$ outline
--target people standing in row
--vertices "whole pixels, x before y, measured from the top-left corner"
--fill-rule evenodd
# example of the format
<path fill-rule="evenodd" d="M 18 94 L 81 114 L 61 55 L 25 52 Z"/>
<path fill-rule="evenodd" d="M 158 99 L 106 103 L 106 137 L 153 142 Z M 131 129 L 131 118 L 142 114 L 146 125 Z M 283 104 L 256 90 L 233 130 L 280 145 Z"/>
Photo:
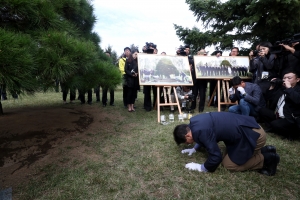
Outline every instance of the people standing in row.
<path fill-rule="evenodd" d="M 63 100 L 64 104 L 67 104 L 67 96 L 69 89 L 70 91 L 70 103 L 74 103 L 74 101 L 76 97 L 76 89 L 68 87 L 67 83 L 61 82 L 60 81 L 61 87 L 61 89 L 63 94 L 62 97 L 63 95 Z"/>
<path fill-rule="evenodd" d="M 114 91 L 113 89 L 105 88 L 106 87 L 102 88 L 102 103 L 103 107 L 107 106 L 107 100 L 108 102 L 107 95 L 108 89 L 110 93 L 110 101 L 109 105 L 112 106 L 114 106 Z M 109 57 L 111 56 L 109 52 L 105 52 L 105 54 Z"/>

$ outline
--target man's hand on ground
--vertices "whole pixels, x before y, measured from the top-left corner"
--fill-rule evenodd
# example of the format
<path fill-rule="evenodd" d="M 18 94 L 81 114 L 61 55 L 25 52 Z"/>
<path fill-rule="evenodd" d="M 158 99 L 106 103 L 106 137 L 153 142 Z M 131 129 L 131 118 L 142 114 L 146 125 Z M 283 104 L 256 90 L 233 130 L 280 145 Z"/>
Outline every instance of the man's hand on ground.
<path fill-rule="evenodd" d="M 193 163 L 194 162 L 190 163 L 189 163 L 185 165 L 185 169 L 186 168 L 190 170 L 195 170 L 201 172 L 207 172 L 207 171 L 204 166 L 203 164 Z"/>
<path fill-rule="evenodd" d="M 183 153 L 181 154 L 188 153 L 189 157 L 190 156 L 197 151 L 193 148 L 191 149 L 185 149 L 180 152 Z"/>

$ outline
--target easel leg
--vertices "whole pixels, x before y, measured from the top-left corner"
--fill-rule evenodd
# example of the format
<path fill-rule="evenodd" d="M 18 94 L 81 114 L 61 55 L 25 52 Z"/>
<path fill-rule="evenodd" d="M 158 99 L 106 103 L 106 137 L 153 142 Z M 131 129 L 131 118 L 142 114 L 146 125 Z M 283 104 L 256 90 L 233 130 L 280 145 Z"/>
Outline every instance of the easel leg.
<path fill-rule="evenodd" d="M 216 95 L 217 86 L 217 84 L 214 89 L 212 94 L 211 95 L 210 99 L 208 103 L 208 107 L 210 107 L 211 103 L 214 99 L 215 93 Z"/>
<path fill-rule="evenodd" d="M 220 80 L 217 81 L 218 95 L 218 112 L 220 112 Z"/>
<path fill-rule="evenodd" d="M 178 108 L 179 114 L 182 114 L 179 102 L 177 94 L 176 89 L 177 88 L 173 87 L 174 94 L 175 96 L 175 100 L 177 104 Z"/>
<path fill-rule="evenodd" d="M 156 106 L 157 104 L 157 109 L 158 123 L 160 123 L 160 100 L 159 102 L 160 96 L 159 98 L 160 91 L 160 87 L 157 87 L 157 101 Z"/>

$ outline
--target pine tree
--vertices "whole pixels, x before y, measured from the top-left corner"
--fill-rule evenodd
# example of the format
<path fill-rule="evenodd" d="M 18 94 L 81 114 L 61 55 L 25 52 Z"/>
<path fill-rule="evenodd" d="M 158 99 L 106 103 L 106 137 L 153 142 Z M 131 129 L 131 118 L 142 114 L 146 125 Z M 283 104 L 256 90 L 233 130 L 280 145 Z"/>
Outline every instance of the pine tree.
<path fill-rule="evenodd" d="M 201 21 L 203 26 L 208 29 L 207 31 L 198 29 L 198 28 L 189 29 L 175 24 L 174 26 L 178 37 L 186 43 L 193 44 L 195 49 L 201 48 L 211 45 L 218 45 L 222 50 L 233 47 L 235 41 L 240 42 L 247 41 L 252 44 L 261 41 L 269 41 L 273 43 L 284 39 L 290 37 L 294 34 L 300 32 L 299 19 L 300 21 L 300 1 L 296 0 L 282 0 L 278 1 L 270 0 L 259 0 L 255 1 L 251 0 L 229 0 L 225 2 L 221 2 L 220 0 L 186 0 L 186 2 L 189 6 L 190 10 L 193 11 L 197 21 Z"/>
<path fill-rule="evenodd" d="M 42 89 L 45 91 L 54 87 L 54 82 L 57 80 L 67 83 L 69 87 L 81 89 L 91 88 L 100 83 L 104 86 L 117 86 L 121 81 L 121 76 L 117 69 L 113 69 L 112 64 L 99 46 L 100 38 L 97 33 L 92 32 L 96 19 L 93 13 L 93 8 L 89 1 L 83 0 L 54 0 L 50 1 L 30 0 L 0 0 L 0 58 L 1 62 L 0 75 L 0 88 L 6 88 L 9 92 L 23 94 L 33 93 L 38 90 Z M 2 112 L 2 106 L 0 102 L 0 115 Z"/>

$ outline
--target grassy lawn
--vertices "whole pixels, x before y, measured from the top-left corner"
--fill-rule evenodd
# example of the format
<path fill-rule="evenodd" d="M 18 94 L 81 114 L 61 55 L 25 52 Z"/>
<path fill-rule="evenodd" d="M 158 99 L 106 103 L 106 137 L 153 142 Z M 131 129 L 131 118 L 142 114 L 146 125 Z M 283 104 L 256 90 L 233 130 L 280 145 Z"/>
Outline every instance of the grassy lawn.
<path fill-rule="evenodd" d="M 204 163 L 207 157 L 205 151 L 199 152 L 190 156 L 186 154 L 181 154 L 181 150 L 193 146 L 177 146 L 173 139 L 172 132 L 174 127 L 179 123 L 176 115 L 175 122 L 168 125 L 157 124 L 157 111 L 146 112 L 142 109 L 143 105 L 143 93 L 139 92 L 136 112 L 130 114 L 122 105 L 122 92 L 119 88 L 115 93 L 115 107 L 108 106 L 106 112 L 116 116 L 121 113 L 123 120 L 106 118 L 105 123 L 109 128 L 102 128 L 100 123 L 98 132 L 85 132 L 87 139 L 80 141 L 82 145 L 88 147 L 86 151 L 94 157 L 84 158 L 84 162 L 79 161 L 83 159 L 70 158 L 71 147 L 65 149 L 61 153 L 60 161 L 36 169 L 36 174 L 43 174 L 36 178 L 32 178 L 28 184 L 23 184 L 15 190 L 14 196 L 18 199 L 105 199 L 205 199 L 300 199 L 300 142 L 284 140 L 273 134 L 267 133 L 267 144 L 275 145 L 281 158 L 276 176 L 270 177 L 264 176 L 254 171 L 235 173 L 228 172 L 221 164 L 214 173 L 202 173 L 185 169 L 185 164 L 191 162 Z M 18 100 L 2 101 L 4 110 L 17 107 L 46 106 L 56 107 L 62 104 L 61 93 L 50 92 L 45 94 L 37 93 L 34 97 L 28 96 Z M 92 103 L 95 109 L 102 107 L 101 103 Z M 205 107 L 205 111 L 216 111 L 216 108 L 209 108 Z M 77 100 L 76 106 L 81 106 Z M 167 116 L 169 111 L 163 111 Z M 96 98 L 93 93 L 93 100 Z"/>

